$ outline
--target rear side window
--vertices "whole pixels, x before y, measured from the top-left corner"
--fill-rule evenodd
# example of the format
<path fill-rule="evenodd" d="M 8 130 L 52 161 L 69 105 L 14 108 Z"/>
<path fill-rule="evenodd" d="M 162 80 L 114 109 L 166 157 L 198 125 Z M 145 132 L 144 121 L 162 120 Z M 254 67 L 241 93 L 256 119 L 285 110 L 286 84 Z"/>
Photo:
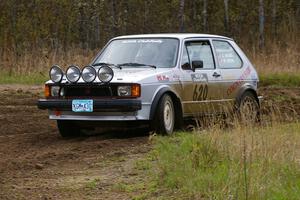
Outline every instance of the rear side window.
<path fill-rule="evenodd" d="M 219 65 L 220 68 L 226 69 L 241 68 L 242 66 L 242 60 L 233 48 L 228 42 L 224 41 L 213 41 L 213 43 L 216 53 L 216 55 Z"/>

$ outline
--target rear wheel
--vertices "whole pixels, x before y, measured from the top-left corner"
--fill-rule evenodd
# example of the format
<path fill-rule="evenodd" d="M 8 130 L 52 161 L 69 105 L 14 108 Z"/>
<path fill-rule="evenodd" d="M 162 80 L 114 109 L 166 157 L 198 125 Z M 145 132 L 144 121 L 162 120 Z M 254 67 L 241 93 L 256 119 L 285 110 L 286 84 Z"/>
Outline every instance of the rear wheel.
<path fill-rule="evenodd" d="M 60 135 L 65 138 L 68 138 L 80 136 L 81 132 L 81 130 L 80 128 L 75 122 L 71 121 L 61 120 L 57 120 L 57 125 Z"/>
<path fill-rule="evenodd" d="M 238 109 L 238 113 L 240 117 L 240 120 L 245 123 L 249 123 L 252 124 L 260 121 L 259 103 L 258 102 L 256 97 L 252 92 L 248 91 L 246 91 L 241 98 L 239 102 Z"/>
<path fill-rule="evenodd" d="M 155 123 L 154 125 L 157 133 L 162 134 L 168 135 L 173 133 L 175 122 L 175 114 L 174 105 L 171 97 L 167 94 L 163 95 L 159 103 L 158 108 L 156 112 L 155 119 L 154 118 Z"/>

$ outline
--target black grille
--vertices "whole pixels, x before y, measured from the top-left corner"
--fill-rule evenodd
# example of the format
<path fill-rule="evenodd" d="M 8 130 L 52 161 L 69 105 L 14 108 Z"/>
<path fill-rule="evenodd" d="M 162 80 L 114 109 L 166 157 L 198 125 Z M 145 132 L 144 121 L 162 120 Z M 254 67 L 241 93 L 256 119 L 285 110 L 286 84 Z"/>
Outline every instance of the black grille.
<path fill-rule="evenodd" d="M 117 96 L 117 86 L 109 85 L 98 85 L 92 86 L 82 85 L 78 85 L 74 86 L 66 86 L 64 87 L 65 93 L 65 97 L 110 97 Z"/>

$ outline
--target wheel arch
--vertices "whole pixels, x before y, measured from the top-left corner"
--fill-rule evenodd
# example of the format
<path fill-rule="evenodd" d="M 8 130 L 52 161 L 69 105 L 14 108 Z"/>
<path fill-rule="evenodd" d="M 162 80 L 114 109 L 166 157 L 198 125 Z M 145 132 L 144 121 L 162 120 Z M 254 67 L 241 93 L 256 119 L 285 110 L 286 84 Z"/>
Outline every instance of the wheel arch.
<path fill-rule="evenodd" d="M 235 100 L 236 103 L 234 104 L 239 105 L 239 103 L 240 103 L 243 96 L 246 92 L 251 92 L 254 96 L 259 106 L 260 106 L 260 101 L 259 103 L 258 95 L 256 89 L 253 85 L 249 84 L 242 86 L 238 92 Z"/>
<path fill-rule="evenodd" d="M 157 109 L 159 102 L 163 96 L 165 94 L 169 94 L 172 99 L 174 107 L 175 115 L 175 128 L 180 128 L 182 124 L 183 114 L 181 101 L 177 94 L 167 87 L 164 87 L 160 89 L 159 90 L 156 94 L 152 102 L 150 110 L 150 114 L 149 119 L 152 120 L 154 119 Z"/>

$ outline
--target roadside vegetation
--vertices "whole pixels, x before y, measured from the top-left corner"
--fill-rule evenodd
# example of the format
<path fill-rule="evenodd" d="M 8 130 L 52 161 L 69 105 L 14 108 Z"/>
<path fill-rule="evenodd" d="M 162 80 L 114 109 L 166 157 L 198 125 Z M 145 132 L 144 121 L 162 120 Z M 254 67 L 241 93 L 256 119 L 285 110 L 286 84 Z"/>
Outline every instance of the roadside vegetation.
<path fill-rule="evenodd" d="M 160 194 L 162 199 L 267 199 L 298 199 L 300 195 L 300 154 L 299 150 L 300 138 L 300 124 L 295 122 L 286 124 L 277 123 L 269 126 L 259 127 L 238 126 L 232 129 L 224 130 L 217 128 L 211 128 L 191 133 L 182 132 L 178 133 L 171 137 L 154 137 L 154 147 L 148 159 L 144 164 L 147 170 L 151 174 L 152 180 L 151 184 L 156 186 L 156 194 Z"/>
<path fill-rule="evenodd" d="M 70 49 L 67 53 L 62 50 L 55 52 L 37 52 L 29 53 L 16 59 L 13 54 L 7 54 L 4 65 L 0 70 L 0 84 L 37 84 L 42 85 L 45 81 L 49 79 L 48 71 L 53 64 L 59 64 L 64 70 L 71 64 L 76 64 L 81 67 L 89 64 L 96 55 L 97 51 L 78 49 Z M 253 52 L 249 51 L 247 54 L 256 67 L 260 78 L 260 86 L 300 87 L 300 79 L 299 58 L 300 56 L 296 46 L 291 46 L 289 51 L 280 51 L 275 49 L 270 53 L 265 52 L 257 55 Z M 280 59 L 284 56 L 285 60 Z"/>
<path fill-rule="evenodd" d="M 282 73 L 278 73 L 264 74 L 260 75 L 260 86 L 270 86 L 289 87 L 300 87 L 300 73 L 289 73 L 286 72 Z"/>
<path fill-rule="evenodd" d="M 0 72 L 0 84 L 19 84 L 38 85 L 43 85 L 45 81 L 47 81 L 49 78 L 43 74 L 41 73 L 33 73 L 26 75 L 22 75 L 15 73 L 11 73 L 3 70 L 1 71 Z"/>
<path fill-rule="evenodd" d="M 0 69 L 0 84 L 10 84 L 14 83 L 23 84 L 37 84 L 42 85 L 47 80 L 49 80 L 49 70 L 52 65 L 57 64 L 65 70 L 71 64 L 76 64 L 81 67 L 87 65 L 91 62 L 93 57 L 96 55 L 97 51 L 87 50 L 77 48 L 67 49 L 69 50 L 58 49 L 54 51 L 49 51 L 45 49 L 45 51 L 39 51 L 33 50 L 25 53 L 24 55 L 16 56 L 14 52 L 7 51 L 4 54 L 3 60 L 1 60 L 3 65 Z"/>

